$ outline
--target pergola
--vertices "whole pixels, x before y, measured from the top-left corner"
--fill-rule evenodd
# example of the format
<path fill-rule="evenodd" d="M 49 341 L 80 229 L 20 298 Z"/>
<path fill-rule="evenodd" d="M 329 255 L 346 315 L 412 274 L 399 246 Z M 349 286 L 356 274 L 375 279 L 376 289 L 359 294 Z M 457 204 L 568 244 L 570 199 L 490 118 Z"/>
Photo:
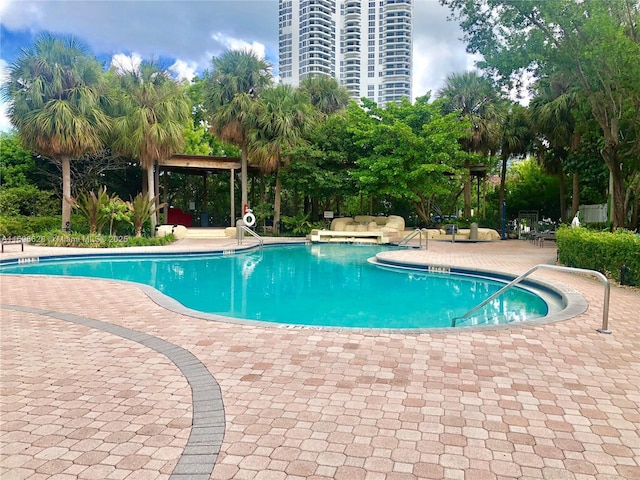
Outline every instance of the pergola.
<path fill-rule="evenodd" d="M 221 157 L 198 155 L 176 154 L 169 158 L 159 161 L 156 171 L 156 189 L 159 185 L 159 175 L 160 171 L 180 173 L 194 175 L 199 175 L 203 177 L 203 204 L 207 205 L 207 177 L 210 172 L 230 171 L 230 212 L 231 226 L 234 226 L 235 218 L 234 183 L 235 170 L 241 170 L 241 159 L 232 157 Z M 165 183 L 163 203 L 167 203 L 167 199 L 168 186 L 166 180 Z"/>

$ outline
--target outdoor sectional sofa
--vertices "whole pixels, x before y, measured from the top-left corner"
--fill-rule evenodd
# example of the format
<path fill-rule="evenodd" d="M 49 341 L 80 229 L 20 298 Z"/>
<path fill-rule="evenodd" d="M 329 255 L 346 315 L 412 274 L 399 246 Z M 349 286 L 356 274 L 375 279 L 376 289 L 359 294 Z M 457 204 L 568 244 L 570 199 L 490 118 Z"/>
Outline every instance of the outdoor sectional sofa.
<path fill-rule="evenodd" d="M 311 242 L 356 242 L 381 244 L 394 243 L 400 241 L 404 233 L 405 225 L 404 218 L 396 215 L 384 216 L 377 216 L 362 215 L 353 217 L 342 217 L 333 219 L 328 230 L 313 230 L 310 235 Z"/>

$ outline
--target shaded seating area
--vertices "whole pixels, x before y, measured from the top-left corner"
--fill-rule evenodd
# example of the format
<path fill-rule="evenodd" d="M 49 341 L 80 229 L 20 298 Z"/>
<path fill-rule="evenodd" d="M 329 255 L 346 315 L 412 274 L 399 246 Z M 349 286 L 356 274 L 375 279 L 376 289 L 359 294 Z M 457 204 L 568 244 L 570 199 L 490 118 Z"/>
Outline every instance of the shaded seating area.
<path fill-rule="evenodd" d="M 333 219 L 329 229 L 317 230 L 313 230 L 310 235 L 311 242 L 357 242 L 383 244 L 398 242 L 402 238 L 405 227 L 405 222 L 404 218 L 396 215 L 382 216 L 359 215 L 354 217 L 342 217 Z"/>

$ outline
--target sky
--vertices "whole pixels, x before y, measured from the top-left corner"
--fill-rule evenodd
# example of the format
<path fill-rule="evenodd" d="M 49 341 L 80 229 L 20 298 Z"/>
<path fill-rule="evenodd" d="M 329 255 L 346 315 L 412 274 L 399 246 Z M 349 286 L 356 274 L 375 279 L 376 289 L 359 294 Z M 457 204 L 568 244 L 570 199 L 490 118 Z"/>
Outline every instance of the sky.
<path fill-rule="evenodd" d="M 251 49 L 271 63 L 277 75 L 278 51 L 278 0 L 0 0 L 0 83 L 5 81 L 9 66 L 24 47 L 32 43 L 39 33 L 46 31 L 54 34 L 73 35 L 84 41 L 95 56 L 106 64 L 135 64 L 140 59 L 159 60 L 170 68 L 178 78 L 190 78 L 208 68 L 211 58 L 229 49 Z M 474 58 L 465 52 L 465 45 L 459 40 L 461 33 L 456 23 L 448 21 L 449 10 L 439 4 L 438 0 L 414 0 L 413 37 L 413 90 L 414 98 L 430 91 L 434 94 L 442 87 L 447 75 L 473 69 Z M 0 104 L 0 132 L 11 127 L 6 114 L 6 104 Z"/>

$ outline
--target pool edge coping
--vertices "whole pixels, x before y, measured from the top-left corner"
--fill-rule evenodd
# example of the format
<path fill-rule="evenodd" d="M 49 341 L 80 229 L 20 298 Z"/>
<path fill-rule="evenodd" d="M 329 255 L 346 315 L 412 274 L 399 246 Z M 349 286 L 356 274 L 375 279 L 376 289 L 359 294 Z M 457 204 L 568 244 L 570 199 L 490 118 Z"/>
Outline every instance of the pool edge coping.
<path fill-rule="evenodd" d="M 570 287 L 528 278 L 528 282 L 550 291 L 559 296 L 566 304 L 562 310 L 551 315 L 523 321 L 500 324 L 450 327 L 398 328 L 348 327 L 322 326 L 269 322 L 265 321 L 238 318 L 203 312 L 188 308 L 176 300 L 151 286 L 131 281 L 81 276 L 71 278 L 110 281 L 133 286 L 139 289 L 160 307 L 178 314 L 203 320 L 276 329 L 345 332 L 365 334 L 424 334 L 476 332 L 532 327 L 573 319 L 588 310 L 589 304 L 582 294 Z M 260 248 L 299 245 L 308 242 L 277 242 L 266 244 L 262 247 L 256 244 L 246 246 L 238 245 L 234 248 L 189 251 L 158 252 L 154 251 L 126 252 L 92 252 L 72 253 L 68 255 L 46 255 L 6 259 L 0 260 L 0 265 L 21 263 L 20 260 L 27 261 L 32 258 L 52 260 L 75 258 L 124 256 L 144 256 L 157 255 L 162 256 L 183 255 L 187 256 L 208 255 L 229 255 L 249 252 Z M 384 266 L 388 268 L 409 269 L 428 271 L 429 267 L 446 268 L 455 273 L 462 273 L 491 276 L 503 280 L 513 280 L 518 276 L 507 272 L 455 266 L 448 264 L 430 264 L 426 262 L 415 262 L 384 259 Z M 37 274 L 42 277 L 51 277 L 51 275 Z"/>

